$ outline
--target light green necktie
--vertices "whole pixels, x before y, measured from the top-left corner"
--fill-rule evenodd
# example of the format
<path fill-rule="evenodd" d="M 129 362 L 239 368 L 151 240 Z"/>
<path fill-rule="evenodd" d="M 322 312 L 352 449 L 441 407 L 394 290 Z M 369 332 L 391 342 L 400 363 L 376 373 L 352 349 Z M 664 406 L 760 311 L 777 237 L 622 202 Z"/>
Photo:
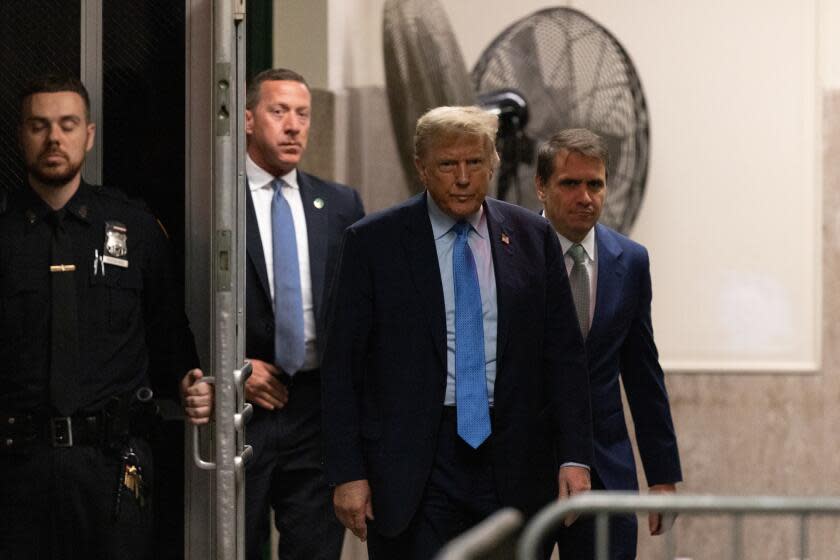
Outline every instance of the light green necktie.
<path fill-rule="evenodd" d="M 585 265 L 586 255 L 584 248 L 578 243 L 571 246 L 567 253 L 573 259 L 574 264 L 570 273 L 569 278 L 574 302 L 577 313 L 579 325 L 584 339 L 586 338 L 590 327 L 589 311 L 590 307 L 590 285 L 588 272 Z"/>

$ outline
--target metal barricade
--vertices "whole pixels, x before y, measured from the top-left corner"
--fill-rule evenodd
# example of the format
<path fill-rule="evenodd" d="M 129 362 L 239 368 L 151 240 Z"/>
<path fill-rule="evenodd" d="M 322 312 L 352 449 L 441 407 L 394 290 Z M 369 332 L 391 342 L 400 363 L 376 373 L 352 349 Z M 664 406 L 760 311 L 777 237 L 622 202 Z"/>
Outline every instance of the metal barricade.
<path fill-rule="evenodd" d="M 434 560 L 505 560 L 513 557 L 517 539 L 523 522 L 522 513 L 512 508 L 507 508 L 498 511 L 477 525 L 451 541 L 438 553 Z"/>
<path fill-rule="evenodd" d="M 541 510 L 526 526 L 517 548 L 517 559 L 522 560 L 535 560 L 541 557 L 541 544 L 550 539 L 566 515 L 571 514 L 595 515 L 595 532 L 596 560 L 608 559 L 609 542 L 608 521 L 610 515 L 618 513 L 655 512 L 666 514 L 724 514 L 733 517 L 732 546 L 732 559 L 737 560 L 743 559 L 743 518 L 747 515 L 786 515 L 799 516 L 799 558 L 808 558 L 808 520 L 811 515 L 840 515 L 840 498 L 834 497 L 731 496 L 661 494 L 646 495 L 624 492 L 601 492 L 593 491 L 570 499 L 554 503 Z M 675 546 L 673 529 L 666 534 L 666 558 L 674 558 Z"/>

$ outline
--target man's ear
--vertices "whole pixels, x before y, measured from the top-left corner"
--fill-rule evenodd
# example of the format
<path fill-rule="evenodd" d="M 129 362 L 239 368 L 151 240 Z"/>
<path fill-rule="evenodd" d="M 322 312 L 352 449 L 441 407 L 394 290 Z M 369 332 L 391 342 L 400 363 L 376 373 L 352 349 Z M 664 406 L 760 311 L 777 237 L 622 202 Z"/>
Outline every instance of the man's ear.
<path fill-rule="evenodd" d="M 85 151 L 88 152 L 93 148 L 95 140 L 96 132 L 96 123 L 91 122 L 86 125 L 88 134 L 87 143 Z"/>
<path fill-rule="evenodd" d="M 415 157 L 414 164 L 419 178 L 421 183 L 425 186 L 427 183 L 427 174 L 426 169 L 422 162 L 421 162 L 420 158 Z"/>
<path fill-rule="evenodd" d="M 254 120 L 253 111 L 246 109 L 245 112 L 245 131 L 247 135 L 252 134 L 254 129 Z"/>
<path fill-rule="evenodd" d="M 544 203 L 546 198 L 544 186 L 540 177 L 535 175 L 535 187 L 537 196 L 540 201 Z"/>

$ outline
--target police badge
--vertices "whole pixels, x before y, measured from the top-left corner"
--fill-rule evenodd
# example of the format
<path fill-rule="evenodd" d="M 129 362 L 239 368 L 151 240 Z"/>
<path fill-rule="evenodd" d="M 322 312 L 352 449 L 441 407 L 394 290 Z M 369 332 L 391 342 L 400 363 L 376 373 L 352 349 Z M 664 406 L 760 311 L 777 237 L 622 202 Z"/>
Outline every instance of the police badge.
<path fill-rule="evenodd" d="M 127 229 L 121 222 L 113 221 L 107 221 L 105 224 L 105 240 L 102 261 L 104 274 L 104 264 L 110 264 L 124 268 L 128 267 L 127 253 Z"/>

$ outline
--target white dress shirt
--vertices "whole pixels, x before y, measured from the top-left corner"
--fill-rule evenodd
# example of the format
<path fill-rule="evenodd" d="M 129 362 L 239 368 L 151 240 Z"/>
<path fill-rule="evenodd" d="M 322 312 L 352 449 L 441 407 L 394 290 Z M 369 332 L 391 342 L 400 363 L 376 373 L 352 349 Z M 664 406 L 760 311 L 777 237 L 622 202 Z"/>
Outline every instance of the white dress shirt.
<path fill-rule="evenodd" d="M 282 194 L 290 207 L 294 225 L 296 239 L 303 307 L 304 326 L 305 356 L 302 371 L 316 369 L 318 365 L 316 342 L 316 330 L 310 267 L 309 251 L 306 221 L 297 178 L 297 170 L 295 169 L 279 178 L 283 180 Z M 268 283 L 273 306 L 274 300 L 271 206 L 274 191 L 272 183 L 276 178 L 258 165 L 246 154 L 246 173 L 264 253 Z"/>

